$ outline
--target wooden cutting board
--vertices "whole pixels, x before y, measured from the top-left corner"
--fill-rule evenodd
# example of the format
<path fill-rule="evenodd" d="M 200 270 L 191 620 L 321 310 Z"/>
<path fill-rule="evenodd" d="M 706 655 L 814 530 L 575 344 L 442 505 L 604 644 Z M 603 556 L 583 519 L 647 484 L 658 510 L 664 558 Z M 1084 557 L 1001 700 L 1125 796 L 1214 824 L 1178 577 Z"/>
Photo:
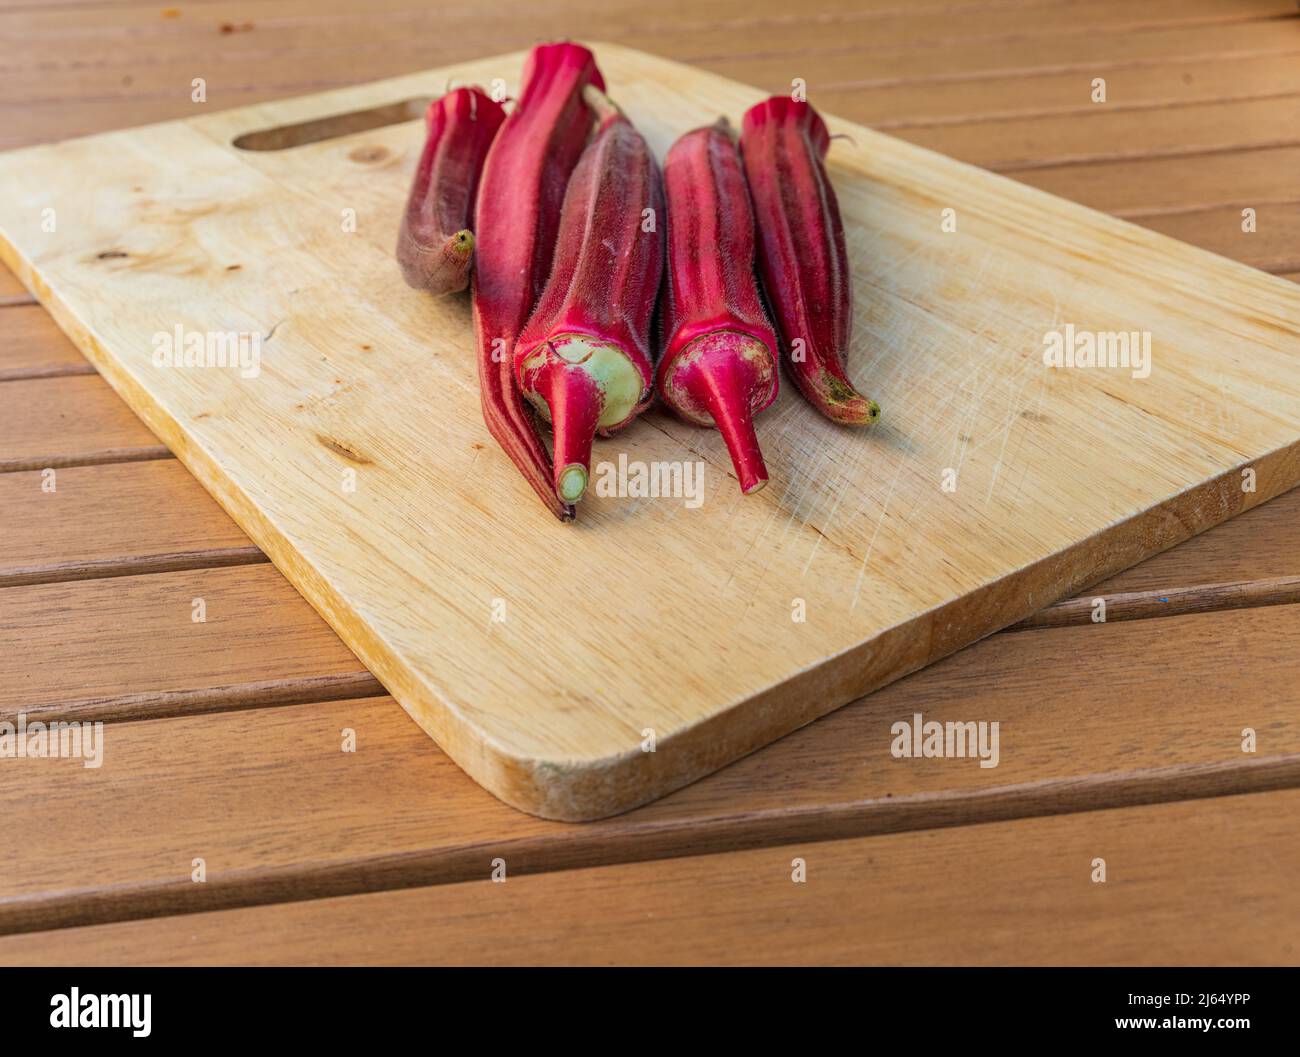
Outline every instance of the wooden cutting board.
<path fill-rule="evenodd" d="M 878 428 L 861 434 L 822 422 L 787 386 L 758 426 L 773 482 L 756 496 L 740 496 L 721 438 L 655 411 L 621 437 L 598 443 L 597 462 L 626 468 L 703 465 L 695 497 L 588 496 L 574 525 L 554 522 L 489 437 L 480 418 L 468 300 L 437 303 L 404 287 L 391 254 L 422 134 L 419 101 L 455 82 L 518 86 L 523 56 L 516 54 L 272 104 L 198 117 L 0 155 L 0 248 L 5 259 L 118 392 L 269 555 L 417 721 L 474 779 L 517 808 L 572 821 L 620 812 L 677 788 L 857 697 L 1300 482 L 1300 291 L 1297 286 L 834 118 L 831 160 L 854 264 L 856 320 L 849 372 L 884 408 Z M 661 156 L 678 134 L 727 113 L 735 124 L 762 92 L 624 48 L 597 47 L 609 87 Z M 258 371 L 168 366 L 160 357 L 178 333 L 260 335 Z M 1080 347 L 1134 331 L 1133 348 L 1150 344 L 1149 368 L 1047 364 L 1056 332 Z M 995 721 L 970 686 L 968 719 Z"/>

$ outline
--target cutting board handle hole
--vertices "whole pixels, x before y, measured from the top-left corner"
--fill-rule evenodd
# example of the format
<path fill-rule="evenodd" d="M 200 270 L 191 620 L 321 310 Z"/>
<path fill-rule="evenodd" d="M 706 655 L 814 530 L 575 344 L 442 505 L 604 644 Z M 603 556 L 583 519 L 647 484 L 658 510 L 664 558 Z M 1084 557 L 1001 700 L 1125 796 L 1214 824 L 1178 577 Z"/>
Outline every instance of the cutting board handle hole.
<path fill-rule="evenodd" d="M 242 134 L 232 141 L 232 145 L 240 150 L 259 151 L 277 151 L 325 141 L 409 121 L 423 116 L 429 99 L 420 97 L 409 99 L 366 110 L 360 110 Z"/>

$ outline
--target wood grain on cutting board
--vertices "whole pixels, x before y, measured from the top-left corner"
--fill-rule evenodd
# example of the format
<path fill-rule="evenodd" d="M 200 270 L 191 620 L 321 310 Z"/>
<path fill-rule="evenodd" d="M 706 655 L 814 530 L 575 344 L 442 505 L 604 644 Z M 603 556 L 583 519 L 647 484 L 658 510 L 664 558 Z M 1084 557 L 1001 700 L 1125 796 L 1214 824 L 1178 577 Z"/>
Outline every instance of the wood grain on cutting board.
<path fill-rule="evenodd" d="M 280 152 L 242 153 L 229 143 L 243 133 L 440 92 L 448 80 L 518 83 L 517 54 L 306 98 L 5 155 L 0 161 L 4 257 L 147 424 L 195 473 L 416 719 L 476 779 L 514 806 L 557 818 L 590 818 L 628 808 L 685 783 L 865 692 L 1295 484 L 1300 477 L 1300 294 L 1289 284 L 842 121 L 831 162 L 854 254 L 857 313 L 851 372 L 882 404 L 886 416 L 874 434 L 850 434 L 820 421 L 788 391 L 758 425 L 774 483 L 757 497 L 739 497 L 720 438 L 657 415 L 597 450 L 597 459 L 706 462 L 704 502 L 591 498 L 575 526 L 552 523 L 481 426 L 466 303 L 434 304 L 399 284 L 390 251 L 421 132 L 415 121 Z M 597 49 L 612 89 L 661 154 L 675 135 L 725 112 L 735 121 L 760 92 L 621 48 Z M 1154 368 L 1146 379 L 1121 370 L 1049 370 L 1042 363 L 1043 334 L 1068 323 L 1084 331 L 1150 331 Z M 177 327 L 264 334 L 260 375 L 154 368 L 151 336 Z M 110 152 L 116 179 L 89 186 L 85 174 Z M 941 230 L 942 210 L 955 209 L 956 232 Z M 45 208 L 59 216 L 55 232 L 40 230 Z M 1242 468 L 1255 470 L 1255 491 L 1242 491 Z"/>

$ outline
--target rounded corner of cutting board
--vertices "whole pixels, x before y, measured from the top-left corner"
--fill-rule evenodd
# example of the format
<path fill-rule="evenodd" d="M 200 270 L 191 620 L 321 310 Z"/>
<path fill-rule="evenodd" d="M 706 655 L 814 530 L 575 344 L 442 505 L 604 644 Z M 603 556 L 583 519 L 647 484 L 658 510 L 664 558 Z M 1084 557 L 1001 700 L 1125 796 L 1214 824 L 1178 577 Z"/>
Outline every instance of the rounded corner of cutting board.
<path fill-rule="evenodd" d="M 500 800 L 516 809 L 547 820 L 572 823 L 589 822 L 624 813 L 661 796 L 693 779 L 655 773 L 653 754 L 636 749 L 590 758 L 520 756 L 511 754 L 489 738 L 481 747 L 479 766 L 465 768 L 472 778 Z"/>
<path fill-rule="evenodd" d="M 690 729 L 659 737 L 654 751 L 644 751 L 640 737 L 591 744 L 590 752 L 574 752 L 540 742 L 525 747 L 511 746 L 495 731 L 478 726 L 464 738 L 435 739 L 468 776 L 507 805 L 531 815 L 553 821 L 577 823 L 594 821 L 633 810 L 680 788 L 715 770 L 721 763 L 712 759 L 710 740 L 694 738 Z M 415 712 L 412 716 L 425 725 Z"/>

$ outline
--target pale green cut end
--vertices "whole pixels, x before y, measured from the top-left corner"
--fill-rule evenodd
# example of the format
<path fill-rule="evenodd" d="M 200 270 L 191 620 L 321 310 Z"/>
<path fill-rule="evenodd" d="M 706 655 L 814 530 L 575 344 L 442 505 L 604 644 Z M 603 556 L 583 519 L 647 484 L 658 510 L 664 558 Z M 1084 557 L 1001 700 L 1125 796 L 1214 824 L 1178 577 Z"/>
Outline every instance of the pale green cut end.
<path fill-rule="evenodd" d="M 579 464 L 574 463 L 564 467 L 559 476 L 558 483 L 558 493 L 561 499 L 571 503 L 576 502 L 584 495 L 588 482 L 588 472 L 586 468 Z"/>
<path fill-rule="evenodd" d="M 473 252 L 475 245 L 475 238 L 471 230 L 465 229 L 455 233 L 451 238 L 452 251 L 466 258 Z"/>
<path fill-rule="evenodd" d="M 604 402 L 597 428 L 606 429 L 616 427 L 626 421 L 645 395 L 644 380 L 628 355 L 618 345 L 582 334 L 564 334 L 548 340 L 530 358 L 528 366 L 543 363 L 548 351 L 562 361 L 585 372 L 599 389 Z"/>

